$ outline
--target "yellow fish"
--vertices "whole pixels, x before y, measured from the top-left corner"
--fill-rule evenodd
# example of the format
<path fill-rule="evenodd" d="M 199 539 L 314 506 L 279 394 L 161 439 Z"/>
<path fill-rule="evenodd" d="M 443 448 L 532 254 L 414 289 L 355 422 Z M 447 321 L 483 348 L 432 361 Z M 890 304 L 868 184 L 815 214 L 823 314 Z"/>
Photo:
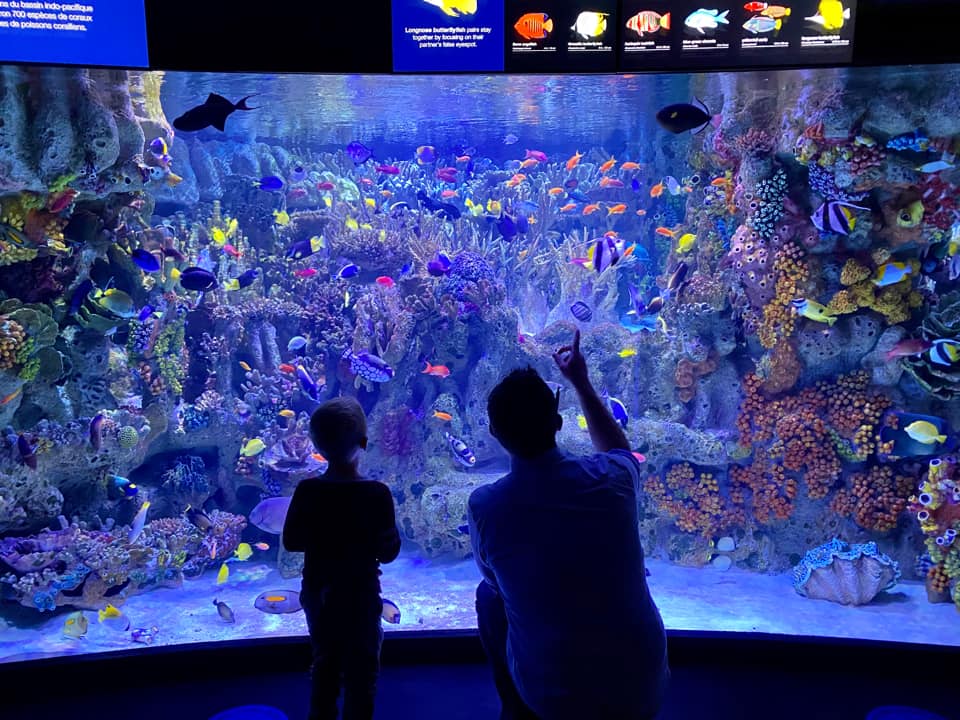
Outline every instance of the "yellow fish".
<path fill-rule="evenodd" d="M 460 17 L 468 15 L 474 15 L 477 11 L 477 0 L 424 0 L 427 4 L 435 6 L 451 17 Z"/>
<path fill-rule="evenodd" d="M 227 239 L 231 238 L 236 234 L 238 227 L 238 222 L 236 218 L 234 218 L 229 221 L 225 235 Z"/>
<path fill-rule="evenodd" d="M 245 542 L 241 542 L 234 552 L 234 556 L 241 561 L 246 561 L 253 555 L 253 551 L 251 545 Z"/>
<path fill-rule="evenodd" d="M 125 631 L 129 629 L 130 623 L 129 619 L 117 608 L 111 604 L 107 604 L 105 608 L 98 611 L 98 622 L 102 624 L 105 623 L 112 629 L 121 631 Z"/>
<path fill-rule="evenodd" d="M 365 201 L 366 206 L 372 209 L 377 207 L 376 206 L 376 202 L 374 199 L 370 198 L 366 198 Z"/>
<path fill-rule="evenodd" d="M 588 429 L 587 419 L 583 414 L 577 415 L 577 423 L 579 428 L 584 431 Z"/>
<path fill-rule="evenodd" d="M 82 611 L 77 611 L 68 615 L 63 627 L 63 635 L 66 637 L 79 639 L 85 636 L 88 628 L 88 621 Z"/>
<path fill-rule="evenodd" d="M 224 584 L 227 580 L 229 576 L 229 570 L 228 566 L 226 562 L 223 562 L 218 572 L 216 580 L 216 584 L 220 585 Z"/>
<path fill-rule="evenodd" d="M 251 366 L 247 363 L 244 361 L 239 361 L 240 368 L 247 372 L 251 372 L 252 370 Z"/>
<path fill-rule="evenodd" d="M 941 434 L 937 427 L 933 424 L 927 421 L 915 421 L 903 429 L 913 439 L 923 444 L 930 445 L 937 443 L 944 443 L 947 439 L 945 434 Z"/>
<path fill-rule="evenodd" d="M 211 232 L 211 237 L 216 245 L 221 246 L 225 244 L 227 239 L 226 235 L 222 229 L 216 226 Z"/>
<path fill-rule="evenodd" d="M 684 254 L 690 252 L 693 248 L 698 237 L 692 233 L 687 233 L 681 236 L 677 242 L 677 249 L 679 253 Z"/>
<path fill-rule="evenodd" d="M 851 12 L 850 8 L 844 8 L 841 0 L 821 0 L 819 4 L 818 14 L 805 19 L 822 25 L 825 30 L 830 31 L 834 31 L 842 29 L 846 20 L 850 20 Z"/>
<path fill-rule="evenodd" d="M 353 218 L 347 218 L 345 222 L 345 228 L 352 230 L 359 230 L 359 223 Z"/>
<path fill-rule="evenodd" d="M 360 229 L 364 230 L 369 231 L 373 229 L 372 225 L 368 223 L 365 223 L 360 225 Z"/>
<path fill-rule="evenodd" d="M 801 298 L 792 300 L 792 305 L 797 314 L 816 322 L 825 323 L 832 327 L 835 323 L 837 319 L 834 315 L 829 312 L 826 307 L 816 302 Z"/>
<path fill-rule="evenodd" d="M 266 449 L 266 446 L 262 439 L 258 438 L 253 438 L 246 443 L 241 449 L 240 454 L 245 457 L 252 457 L 258 455 Z"/>
<path fill-rule="evenodd" d="M 284 409 L 279 411 L 279 415 L 285 418 L 292 418 L 296 417 L 296 413 L 289 409 Z"/>
<path fill-rule="evenodd" d="M 638 354 L 636 349 L 632 348 L 625 348 L 618 353 L 619 357 L 624 359 L 636 356 Z"/>
<path fill-rule="evenodd" d="M 275 210 L 274 213 L 275 224 L 282 227 L 287 226 L 290 222 L 290 217 L 286 210 L 279 211 Z"/>
<path fill-rule="evenodd" d="M 180 278 L 181 274 L 180 270 L 176 268 L 172 268 L 170 272 L 170 278 L 173 280 L 177 280 Z"/>
<path fill-rule="evenodd" d="M 502 211 L 502 207 L 501 202 L 491 199 L 487 201 L 486 211 L 494 215 L 499 215 Z"/>
<path fill-rule="evenodd" d="M 329 195 L 325 195 L 323 198 L 325 204 L 327 208 L 331 208 L 333 203 L 332 199 Z"/>

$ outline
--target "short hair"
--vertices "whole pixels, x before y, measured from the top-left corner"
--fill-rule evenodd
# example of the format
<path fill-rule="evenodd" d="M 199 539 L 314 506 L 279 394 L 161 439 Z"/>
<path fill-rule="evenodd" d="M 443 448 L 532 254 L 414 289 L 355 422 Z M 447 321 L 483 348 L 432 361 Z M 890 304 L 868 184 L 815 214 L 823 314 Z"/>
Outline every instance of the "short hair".
<path fill-rule="evenodd" d="M 367 426 L 365 414 L 357 400 L 351 397 L 340 397 L 323 402 L 313 413 L 310 420 L 311 437 L 318 450 L 329 458 L 340 459 L 348 459 L 351 454 L 367 436 Z"/>
<path fill-rule="evenodd" d="M 487 410 L 492 432 L 509 453 L 524 457 L 535 457 L 556 446 L 555 436 L 559 428 L 556 396 L 534 368 L 529 366 L 512 371 L 489 394 Z"/>

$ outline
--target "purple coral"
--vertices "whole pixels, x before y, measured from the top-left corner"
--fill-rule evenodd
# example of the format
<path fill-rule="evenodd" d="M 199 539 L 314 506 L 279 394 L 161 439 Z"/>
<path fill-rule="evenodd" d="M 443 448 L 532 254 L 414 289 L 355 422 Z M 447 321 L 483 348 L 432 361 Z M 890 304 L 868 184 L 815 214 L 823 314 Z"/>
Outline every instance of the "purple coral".
<path fill-rule="evenodd" d="M 387 413 L 379 423 L 379 444 L 384 456 L 406 457 L 411 455 L 418 446 L 419 442 L 415 415 L 410 409 L 399 409 Z"/>

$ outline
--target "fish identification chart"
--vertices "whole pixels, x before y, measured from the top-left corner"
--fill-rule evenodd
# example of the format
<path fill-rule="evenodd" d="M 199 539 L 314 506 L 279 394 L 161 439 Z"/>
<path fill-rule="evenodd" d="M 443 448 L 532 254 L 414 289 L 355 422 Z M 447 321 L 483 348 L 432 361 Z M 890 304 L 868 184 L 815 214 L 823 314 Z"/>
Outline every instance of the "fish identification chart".
<path fill-rule="evenodd" d="M 395 72 L 498 72 L 504 69 L 503 45 L 504 41 L 504 8 L 502 0 L 393 0 L 392 10 L 393 40 L 393 67 Z"/>

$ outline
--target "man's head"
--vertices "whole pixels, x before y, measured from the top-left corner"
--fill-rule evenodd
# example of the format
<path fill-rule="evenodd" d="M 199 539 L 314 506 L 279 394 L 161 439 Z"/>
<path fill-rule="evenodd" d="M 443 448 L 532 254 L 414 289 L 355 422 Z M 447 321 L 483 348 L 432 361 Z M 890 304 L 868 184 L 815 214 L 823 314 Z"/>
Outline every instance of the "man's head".
<path fill-rule="evenodd" d="M 365 414 L 357 401 L 349 397 L 340 397 L 322 403 L 312 414 L 310 422 L 311 437 L 316 448 L 332 463 L 341 463 L 353 461 L 359 449 L 365 449 L 367 445 L 367 427 Z"/>
<path fill-rule="evenodd" d="M 531 458 L 540 455 L 556 447 L 555 436 L 562 426 L 562 419 L 558 413 L 558 398 L 533 368 L 515 369 L 490 393 L 488 400 L 488 413 L 491 432 L 509 453 L 520 457 Z"/>

